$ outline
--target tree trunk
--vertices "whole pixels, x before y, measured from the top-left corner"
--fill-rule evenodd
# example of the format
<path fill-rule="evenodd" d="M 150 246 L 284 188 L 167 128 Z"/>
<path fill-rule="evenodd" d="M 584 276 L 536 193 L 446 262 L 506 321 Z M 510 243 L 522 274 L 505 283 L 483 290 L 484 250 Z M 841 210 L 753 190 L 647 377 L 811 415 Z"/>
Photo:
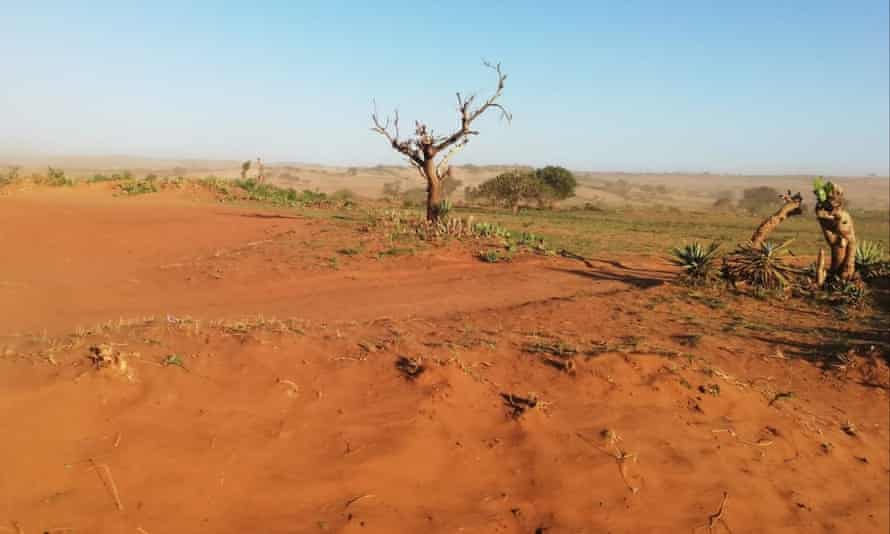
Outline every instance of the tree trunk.
<path fill-rule="evenodd" d="M 852 280 L 855 276 L 855 256 L 857 241 L 852 218 L 845 208 L 843 191 L 839 186 L 835 185 L 826 200 L 817 205 L 816 214 L 826 241 L 830 248 L 831 260 L 830 274 L 843 280 Z"/>
<path fill-rule="evenodd" d="M 427 180 L 427 212 L 426 217 L 429 222 L 436 222 L 440 217 L 440 210 L 442 202 L 444 199 L 444 193 L 441 180 L 439 179 L 434 160 L 430 158 L 425 161 L 423 168 L 423 173 Z"/>
<path fill-rule="evenodd" d="M 791 197 L 789 196 L 790 200 L 786 200 L 786 203 L 774 214 L 763 221 L 754 232 L 751 239 L 751 246 L 756 249 L 759 249 L 768 236 L 772 233 L 779 224 L 787 218 L 801 213 L 802 199 L 799 197 Z"/>

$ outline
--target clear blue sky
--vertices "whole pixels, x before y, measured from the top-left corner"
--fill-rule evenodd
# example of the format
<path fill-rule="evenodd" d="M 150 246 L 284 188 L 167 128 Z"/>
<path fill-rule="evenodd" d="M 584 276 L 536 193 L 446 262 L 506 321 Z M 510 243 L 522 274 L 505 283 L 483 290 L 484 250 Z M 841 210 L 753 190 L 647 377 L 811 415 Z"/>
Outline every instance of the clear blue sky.
<path fill-rule="evenodd" d="M 253 158 L 340 164 L 395 163 L 399 157 L 368 129 L 372 97 L 383 111 L 398 106 L 407 125 L 420 117 L 442 132 L 457 125 L 454 94 L 456 90 L 488 92 L 494 81 L 480 59 L 500 60 L 510 75 L 503 101 L 515 115 L 511 126 L 491 117 L 478 123 L 482 133 L 460 155 L 458 163 L 552 163 L 588 170 L 707 170 L 717 172 L 889 173 L 890 163 L 888 0 L 485 2 L 406 3 L 382 2 L 138 2 L 58 2 L 0 0 L 0 151 L 242 159 Z"/>

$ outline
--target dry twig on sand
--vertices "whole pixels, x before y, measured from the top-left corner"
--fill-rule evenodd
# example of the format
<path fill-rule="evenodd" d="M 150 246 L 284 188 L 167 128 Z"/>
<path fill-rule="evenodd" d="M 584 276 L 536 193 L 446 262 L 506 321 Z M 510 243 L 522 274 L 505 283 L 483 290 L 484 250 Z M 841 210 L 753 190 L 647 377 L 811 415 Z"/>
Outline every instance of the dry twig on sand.
<path fill-rule="evenodd" d="M 613 450 L 608 450 L 595 444 L 588 438 L 579 432 L 576 435 L 596 448 L 615 459 L 618 465 L 620 474 L 623 481 L 627 487 L 633 494 L 637 494 L 641 488 L 631 484 L 626 472 L 626 464 L 627 460 L 637 461 L 638 455 L 634 453 L 630 453 L 622 450 L 617 444 L 622 438 L 610 429 L 606 429 L 601 432 L 601 436 L 606 440 L 608 444 Z"/>
<path fill-rule="evenodd" d="M 359 496 L 358 496 L 351 499 L 346 502 L 344 508 L 347 508 L 353 504 L 363 499 L 368 498 L 372 498 L 376 496 L 373 494 L 364 494 Z"/>
<path fill-rule="evenodd" d="M 702 528 L 706 528 L 709 534 L 713 534 L 717 525 L 720 524 L 731 534 L 732 534 L 732 531 L 725 520 L 726 506 L 728 499 L 728 492 L 724 491 L 722 499 L 718 510 L 713 514 L 709 515 L 707 523 L 694 528 L 693 533 Z"/>
<path fill-rule="evenodd" d="M 97 464 L 94 459 L 90 458 L 89 460 L 91 464 L 96 470 L 103 482 L 109 490 L 113 497 L 117 508 L 120 512 L 124 509 L 120 498 L 119 493 L 109 467 L 105 464 Z"/>

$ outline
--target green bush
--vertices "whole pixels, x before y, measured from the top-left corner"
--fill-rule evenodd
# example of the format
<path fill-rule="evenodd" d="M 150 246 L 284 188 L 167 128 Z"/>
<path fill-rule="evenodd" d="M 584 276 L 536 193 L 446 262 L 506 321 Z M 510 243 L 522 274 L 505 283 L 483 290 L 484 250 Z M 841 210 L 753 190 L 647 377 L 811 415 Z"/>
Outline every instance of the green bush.
<path fill-rule="evenodd" d="M 554 201 L 566 199 L 574 195 L 577 182 L 573 174 L 562 167 L 550 166 L 533 171 L 516 170 L 503 173 L 475 187 L 466 188 L 466 200 L 486 200 L 494 204 L 510 208 L 516 211 L 521 204 L 536 204 L 540 207 L 548 205 Z"/>
<path fill-rule="evenodd" d="M 64 170 L 51 167 L 48 168 L 46 177 L 42 181 L 43 184 L 55 187 L 68 186 L 72 186 L 74 182 L 66 176 Z"/>
<path fill-rule="evenodd" d="M 146 178 L 147 179 L 125 181 L 118 185 L 118 189 L 121 193 L 129 196 L 155 193 L 159 191 L 157 180 Z"/>
<path fill-rule="evenodd" d="M 778 204 L 778 200 L 781 196 L 779 191 L 774 188 L 766 186 L 761 186 L 743 190 L 742 198 L 738 203 L 738 207 L 747 211 L 753 214 L 761 214 L 775 208 Z"/>
<path fill-rule="evenodd" d="M 577 181 L 575 177 L 571 172 L 564 168 L 559 166 L 547 166 L 533 172 L 537 179 L 548 187 L 553 196 L 557 200 L 563 200 L 574 196 L 577 185 Z"/>

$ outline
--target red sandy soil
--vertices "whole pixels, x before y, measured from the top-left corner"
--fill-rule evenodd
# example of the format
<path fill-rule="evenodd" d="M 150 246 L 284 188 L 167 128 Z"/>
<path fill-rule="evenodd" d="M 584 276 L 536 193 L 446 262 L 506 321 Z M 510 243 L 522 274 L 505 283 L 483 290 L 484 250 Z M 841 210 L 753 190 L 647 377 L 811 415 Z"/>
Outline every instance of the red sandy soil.
<path fill-rule="evenodd" d="M 384 244 L 360 225 L 252 209 L 225 207 L 165 194 L 114 199 L 101 190 L 30 191 L 0 198 L 0 455 L 0 532 L 166 533 L 461 532 L 493 533 L 694 532 L 735 532 L 887 532 L 890 527 L 890 418 L 886 321 L 864 313 L 845 323 L 828 310 L 790 301 L 775 304 L 732 294 L 696 294 L 672 284 L 670 267 L 634 258 L 583 263 L 529 256 L 508 264 L 483 265 L 459 244 L 430 248 L 411 256 L 377 258 Z M 538 405 L 518 415 L 501 395 L 538 398 Z M 111 365 L 95 368 L 88 349 L 102 344 L 113 352 Z M 415 358 L 424 371 L 413 380 L 395 365 L 400 357 Z M 358 244 L 363 252 L 328 263 L 338 249 Z"/>

